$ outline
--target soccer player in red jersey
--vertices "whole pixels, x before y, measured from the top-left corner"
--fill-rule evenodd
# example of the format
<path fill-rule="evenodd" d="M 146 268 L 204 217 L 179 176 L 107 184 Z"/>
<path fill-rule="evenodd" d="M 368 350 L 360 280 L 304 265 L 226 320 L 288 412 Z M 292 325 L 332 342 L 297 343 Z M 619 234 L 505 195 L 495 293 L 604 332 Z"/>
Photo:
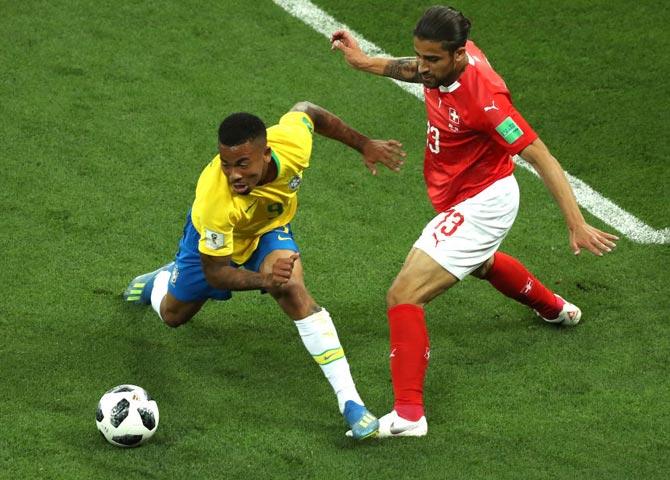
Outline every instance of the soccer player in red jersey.
<path fill-rule="evenodd" d="M 483 52 L 469 39 L 470 21 L 452 7 L 434 6 L 426 11 L 413 30 L 415 57 L 399 58 L 368 57 L 348 31 L 337 31 L 332 36 L 332 48 L 343 52 L 345 60 L 355 69 L 404 81 L 423 84 L 428 121 L 424 166 L 424 176 L 429 196 L 437 214 L 427 225 L 411 250 L 387 294 L 388 317 L 390 332 L 390 365 L 395 400 L 393 410 L 380 419 L 379 436 L 426 436 L 427 424 L 424 412 L 423 387 L 430 351 L 423 306 L 470 274 L 487 281 L 502 293 L 532 308 L 547 322 L 575 326 L 581 318 L 580 309 L 549 290 L 515 258 L 498 251 L 517 214 L 519 197 L 512 156 L 517 154 L 534 166 L 561 209 L 568 227 L 570 248 L 577 255 L 583 247 L 599 257 L 615 247 L 616 236 L 599 230 L 586 223 L 560 165 L 535 132 L 513 105 L 505 82 L 492 68 Z"/>

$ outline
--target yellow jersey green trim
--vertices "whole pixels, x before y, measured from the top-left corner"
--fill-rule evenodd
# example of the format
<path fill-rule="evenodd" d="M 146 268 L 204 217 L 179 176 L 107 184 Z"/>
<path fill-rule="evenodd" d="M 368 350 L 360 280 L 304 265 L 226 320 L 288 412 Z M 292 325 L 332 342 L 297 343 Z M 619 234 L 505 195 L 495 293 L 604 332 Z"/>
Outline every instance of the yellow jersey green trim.
<path fill-rule="evenodd" d="M 278 158 L 273 150 L 271 150 L 271 156 L 275 163 L 277 170 L 277 177 L 279 177 L 280 173 L 280 162 Z"/>
<path fill-rule="evenodd" d="M 313 126 L 311 122 L 307 118 L 303 116 L 301 119 L 302 121 L 306 126 L 311 134 L 313 133 Z"/>

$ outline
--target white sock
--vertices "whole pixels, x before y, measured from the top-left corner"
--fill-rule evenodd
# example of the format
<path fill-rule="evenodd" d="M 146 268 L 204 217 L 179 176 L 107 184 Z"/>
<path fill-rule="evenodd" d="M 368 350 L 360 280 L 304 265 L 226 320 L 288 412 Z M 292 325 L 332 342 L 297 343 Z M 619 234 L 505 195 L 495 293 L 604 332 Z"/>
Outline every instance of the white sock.
<path fill-rule="evenodd" d="M 163 299 L 167 293 L 168 289 L 168 283 L 171 275 L 171 271 L 160 271 L 156 276 L 154 280 L 153 288 L 151 294 L 151 303 L 153 308 L 161 319 L 162 321 L 162 317 L 160 313 L 160 306 Z"/>
<path fill-rule="evenodd" d="M 363 402 L 356 389 L 344 351 L 341 346 L 335 327 L 327 310 L 323 309 L 303 319 L 295 322 L 304 345 L 314 359 L 318 363 L 337 396 L 338 404 L 341 414 L 344 410 L 344 403 L 350 399 L 363 406 Z"/>

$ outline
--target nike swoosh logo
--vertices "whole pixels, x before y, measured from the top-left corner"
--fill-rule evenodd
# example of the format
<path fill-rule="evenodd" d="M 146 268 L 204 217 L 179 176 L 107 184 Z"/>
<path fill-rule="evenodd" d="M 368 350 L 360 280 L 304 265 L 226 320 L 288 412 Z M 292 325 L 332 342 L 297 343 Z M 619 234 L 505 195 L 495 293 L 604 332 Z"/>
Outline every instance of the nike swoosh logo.
<path fill-rule="evenodd" d="M 415 429 L 418 425 L 418 422 L 415 423 L 404 427 L 395 427 L 395 422 L 393 422 L 390 427 L 390 433 L 394 435 L 398 434 Z"/>
<path fill-rule="evenodd" d="M 257 199 L 255 200 L 254 201 L 254 202 L 245 209 L 245 213 L 248 213 L 251 208 L 255 206 L 258 201 Z"/>
<path fill-rule="evenodd" d="M 279 240 L 291 240 L 291 237 L 283 237 L 280 235 L 278 235 L 277 238 Z"/>

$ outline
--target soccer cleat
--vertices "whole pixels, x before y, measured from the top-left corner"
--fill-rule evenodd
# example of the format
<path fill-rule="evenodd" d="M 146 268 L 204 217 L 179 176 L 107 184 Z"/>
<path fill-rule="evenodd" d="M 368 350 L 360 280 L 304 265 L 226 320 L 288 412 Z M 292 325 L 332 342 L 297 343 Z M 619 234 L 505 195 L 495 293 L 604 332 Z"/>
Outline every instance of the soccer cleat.
<path fill-rule="evenodd" d="M 417 421 L 412 421 L 404 419 L 398 416 L 395 410 L 394 410 L 379 419 L 379 428 L 377 438 L 404 437 L 417 437 L 426 436 L 428 429 L 427 422 L 424 415 Z M 350 437 L 354 435 L 351 430 L 345 434 Z"/>
<path fill-rule="evenodd" d="M 152 272 L 138 276 L 132 280 L 124 292 L 123 297 L 128 302 L 140 305 L 147 305 L 151 303 L 151 292 L 153 288 L 154 280 L 158 273 L 165 271 L 171 271 L 174 266 L 174 262 L 171 262 Z"/>
<path fill-rule="evenodd" d="M 566 301 L 558 295 L 554 295 L 563 302 L 563 305 L 561 311 L 558 316 L 554 319 L 549 319 L 542 317 L 536 310 L 536 314 L 544 320 L 549 323 L 560 324 L 568 326 L 573 326 L 580 322 L 581 316 L 581 310 L 577 306 Z"/>
<path fill-rule="evenodd" d="M 349 399 L 345 404 L 343 415 L 346 421 L 352 429 L 347 432 L 347 436 L 352 437 L 357 440 L 362 440 L 376 435 L 379 429 L 379 420 L 368 411 L 366 407 Z"/>
<path fill-rule="evenodd" d="M 428 429 L 427 423 L 425 415 L 416 421 L 411 421 L 398 416 L 397 412 L 394 410 L 380 418 L 379 438 L 400 437 L 417 437 L 426 436 Z"/>

